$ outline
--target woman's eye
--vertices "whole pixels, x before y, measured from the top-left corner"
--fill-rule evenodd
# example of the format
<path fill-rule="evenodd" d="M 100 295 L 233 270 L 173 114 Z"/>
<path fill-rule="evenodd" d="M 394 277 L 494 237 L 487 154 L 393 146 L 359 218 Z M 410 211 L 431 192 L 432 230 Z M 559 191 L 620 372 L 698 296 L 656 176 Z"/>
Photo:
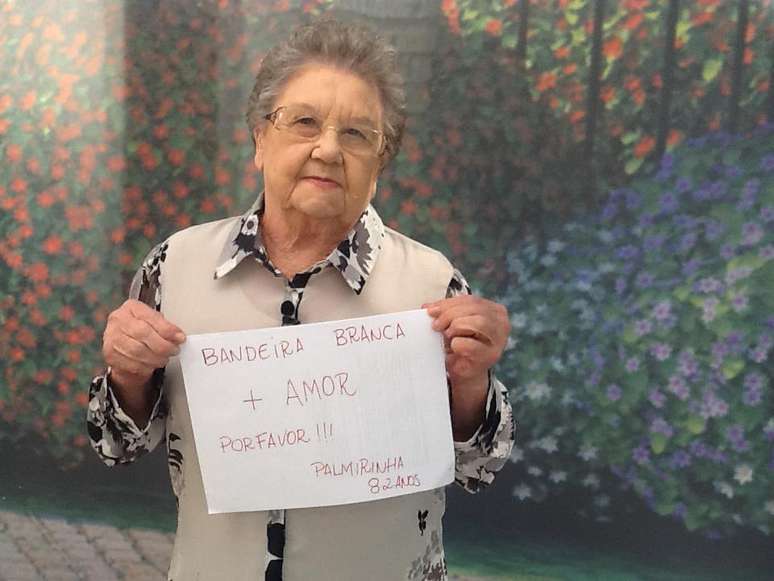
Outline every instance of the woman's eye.
<path fill-rule="evenodd" d="M 358 139 L 367 140 L 367 137 L 365 131 L 354 127 L 344 129 L 344 135 Z"/>
<path fill-rule="evenodd" d="M 300 117 L 295 120 L 294 123 L 296 125 L 311 127 L 318 125 L 316 119 L 309 117 Z"/>

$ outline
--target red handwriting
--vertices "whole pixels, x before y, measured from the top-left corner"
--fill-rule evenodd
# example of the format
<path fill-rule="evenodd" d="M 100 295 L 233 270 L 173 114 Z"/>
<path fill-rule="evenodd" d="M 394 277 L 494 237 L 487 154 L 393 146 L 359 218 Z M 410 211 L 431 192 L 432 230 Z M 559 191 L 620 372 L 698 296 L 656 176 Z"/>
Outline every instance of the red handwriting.
<path fill-rule="evenodd" d="M 284 359 L 294 355 L 304 350 L 304 346 L 300 337 L 293 340 L 283 340 L 273 343 L 267 342 L 256 345 L 242 345 L 232 348 L 220 348 L 206 347 L 201 349 L 204 365 L 208 367 L 219 364 L 227 364 L 244 361 L 250 362 L 258 360 L 277 359 Z"/>
<path fill-rule="evenodd" d="M 296 383 L 290 378 L 287 383 L 286 400 L 286 405 L 297 404 L 302 407 L 312 399 L 320 400 L 336 395 L 354 397 L 357 393 L 357 389 L 347 385 L 349 374 L 346 372 L 340 372 L 333 375 L 324 375 L 320 379 L 316 378 L 309 380 L 303 379 Z"/>
<path fill-rule="evenodd" d="M 289 447 L 310 443 L 311 441 L 304 428 L 298 428 L 294 429 L 287 429 L 282 432 L 261 432 L 253 436 L 237 437 L 233 437 L 224 435 L 219 437 L 219 443 L 222 453 L 234 452 L 239 453 L 254 450 L 260 450 L 276 448 Z"/>
<path fill-rule="evenodd" d="M 335 478 L 344 477 L 356 477 L 367 474 L 382 474 L 403 469 L 404 463 L 402 456 L 390 457 L 376 460 L 372 458 L 362 457 L 357 460 L 352 460 L 348 462 L 330 463 L 319 461 L 312 462 L 310 465 L 314 471 L 317 478 L 326 477 L 331 477 Z"/>
<path fill-rule="evenodd" d="M 421 482 L 419 477 L 416 473 L 409 475 L 398 475 L 393 478 L 388 476 L 381 479 L 374 477 L 369 479 L 367 485 L 371 494 L 376 494 L 394 489 L 401 489 L 411 487 L 421 487 Z"/>
<path fill-rule="evenodd" d="M 365 323 L 358 326 L 350 326 L 334 329 L 334 333 L 337 346 L 344 346 L 352 343 L 367 342 L 367 343 L 386 340 L 389 341 L 395 340 L 405 337 L 405 333 L 400 323 L 395 324 L 389 323 L 376 326 L 367 326 Z"/>

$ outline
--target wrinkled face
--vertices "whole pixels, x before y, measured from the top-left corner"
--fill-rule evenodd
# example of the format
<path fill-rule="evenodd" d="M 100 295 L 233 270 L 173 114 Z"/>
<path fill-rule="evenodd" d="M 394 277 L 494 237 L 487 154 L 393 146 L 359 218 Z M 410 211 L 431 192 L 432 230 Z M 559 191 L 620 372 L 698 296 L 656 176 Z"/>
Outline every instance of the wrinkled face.
<path fill-rule="evenodd" d="M 334 221 L 337 227 L 348 228 L 352 226 L 368 205 L 374 193 L 381 160 L 377 155 L 354 154 L 343 148 L 338 131 L 329 128 L 346 128 L 367 123 L 378 130 L 382 130 L 382 105 L 377 89 L 356 75 L 328 65 L 309 64 L 289 80 L 274 104 L 274 109 L 281 107 L 305 108 L 326 127 L 318 138 L 312 140 L 300 138 L 291 131 L 278 129 L 269 121 L 263 122 L 255 133 L 256 143 L 255 166 L 263 172 L 267 211 L 301 214 L 308 218 Z"/>

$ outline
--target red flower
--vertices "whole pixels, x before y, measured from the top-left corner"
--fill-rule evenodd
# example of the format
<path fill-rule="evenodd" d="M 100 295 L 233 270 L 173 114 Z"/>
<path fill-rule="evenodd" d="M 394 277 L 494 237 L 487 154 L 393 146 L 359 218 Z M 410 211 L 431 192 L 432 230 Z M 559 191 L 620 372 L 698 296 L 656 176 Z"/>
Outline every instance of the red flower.
<path fill-rule="evenodd" d="M 502 20 L 493 18 L 486 23 L 485 28 L 485 32 L 492 36 L 500 36 L 502 32 Z"/>
<path fill-rule="evenodd" d="M 412 200 L 406 200 L 401 203 L 401 213 L 408 215 L 414 215 L 417 209 L 416 203 Z"/>
<path fill-rule="evenodd" d="M 42 282 L 48 279 L 49 273 L 48 267 L 45 263 L 39 262 L 34 263 L 28 268 L 27 273 L 30 279 L 35 282 Z"/>
<path fill-rule="evenodd" d="M 622 42 L 618 36 L 614 36 L 606 41 L 603 48 L 603 53 L 608 60 L 615 59 L 621 55 L 623 46 Z"/>
<path fill-rule="evenodd" d="M 655 139 L 651 136 L 645 136 L 639 140 L 634 149 L 634 153 L 635 157 L 639 158 L 643 158 L 652 150 L 655 145 Z"/>
<path fill-rule="evenodd" d="M 14 163 L 18 163 L 22 158 L 22 148 L 17 144 L 13 143 L 8 145 L 6 149 L 6 155 L 9 161 Z"/>
<path fill-rule="evenodd" d="M 63 244 L 62 240 L 59 236 L 54 235 L 50 236 L 43 242 L 42 247 L 43 251 L 48 254 L 58 254 L 62 250 Z"/>
<path fill-rule="evenodd" d="M 175 148 L 171 148 L 168 153 L 168 158 L 170 162 L 173 166 L 180 166 L 183 162 L 185 158 L 185 151 Z"/>
<path fill-rule="evenodd" d="M 537 87 L 536 87 L 539 92 L 543 92 L 547 90 L 556 86 L 556 77 L 555 73 L 551 72 L 546 72 L 541 74 L 538 80 Z"/>
<path fill-rule="evenodd" d="M 35 91 L 30 91 L 25 94 L 20 103 L 20 109 L 25 111 L 31 109 L 35 103 L 37 98 Z"/>
<path fill-rule="evenodd" d="M 637 28 L 641 23 L 644 17 L 642 13 L 637 13 L 630 16 L 624 23 L 624 27 L 629 30 L 633 30 Z"/>
<path fill-rule="evenodd" d="M 126 166 L 125 160 L 123 156 L 116 155 L 109 158 L 107 164 L 108 169 L 112 172 L 120 172 L 124 170 Z"/>

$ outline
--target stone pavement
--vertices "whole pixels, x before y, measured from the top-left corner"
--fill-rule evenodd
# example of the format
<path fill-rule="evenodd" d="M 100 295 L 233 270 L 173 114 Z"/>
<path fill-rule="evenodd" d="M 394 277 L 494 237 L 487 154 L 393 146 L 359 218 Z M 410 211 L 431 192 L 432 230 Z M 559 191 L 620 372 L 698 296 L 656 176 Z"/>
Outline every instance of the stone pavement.
<path fill-rule="evenodd" d="M 137 529 L 120 529 L 101 524 L 79 523 L 72 524 L 63 519 L 19 514 L 0 510 L 0 581 L 86 581 L 117 581 L 121 580 L 142 581 L 164 581 L 172 547 L 173 535 L 151 530 Z"/>
<path fill-rule="evenodd" d="M 89 523 L 69 523 L 61 518 L 28 515 L 0 510 L 0 581 L 164 581 L 172 549 L 173 534 L 144 529 L 119 529 L 108 525 Z M 486 580 L 451 576 L 449 581 L 484 581 Z"/>

